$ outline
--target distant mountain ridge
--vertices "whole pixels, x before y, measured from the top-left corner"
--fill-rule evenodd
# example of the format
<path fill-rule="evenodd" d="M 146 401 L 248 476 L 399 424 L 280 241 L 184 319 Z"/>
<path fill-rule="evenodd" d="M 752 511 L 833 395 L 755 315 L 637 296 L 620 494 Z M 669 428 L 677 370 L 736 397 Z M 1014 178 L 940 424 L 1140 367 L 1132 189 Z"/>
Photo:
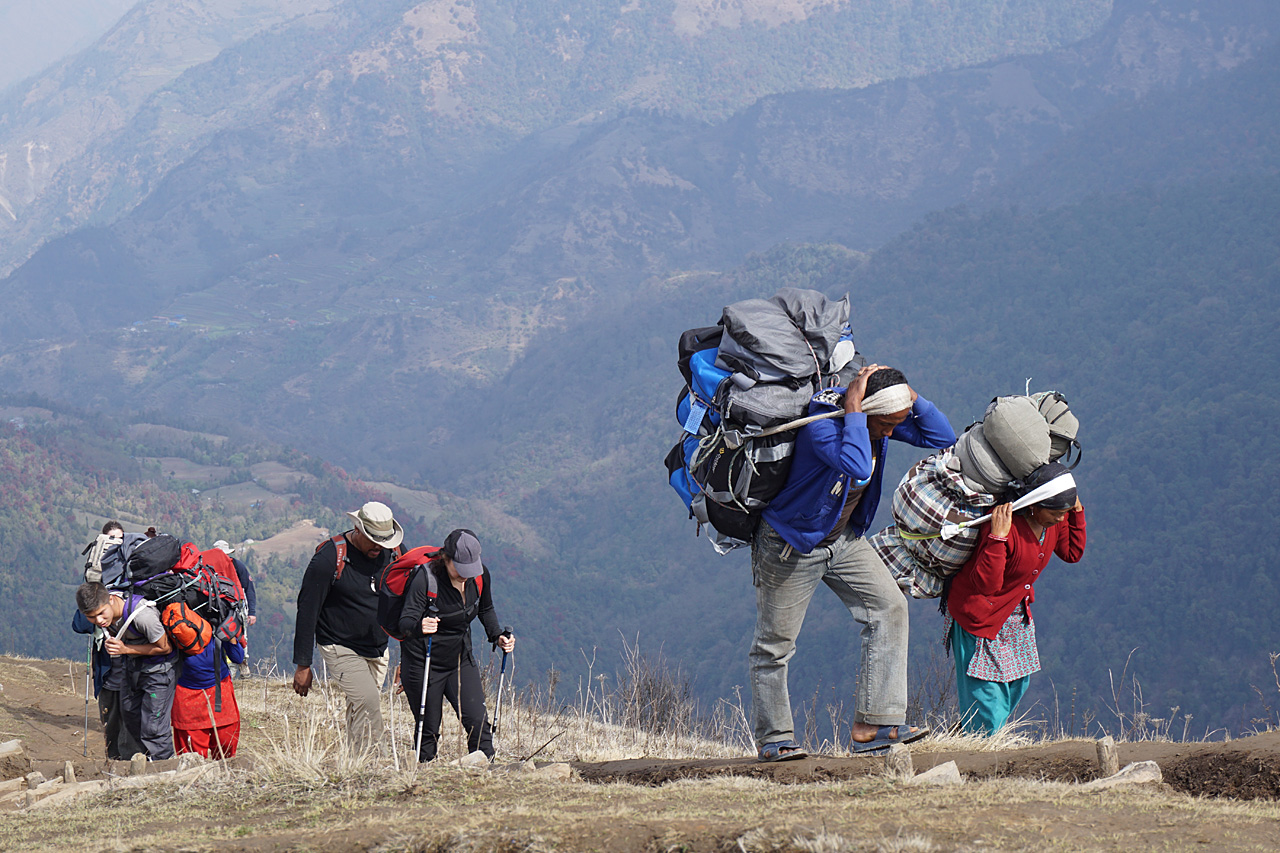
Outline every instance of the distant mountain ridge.
<path fill-rule="evenodd" d="M 694 118 L 722 116 L 766 94 L 807 85 L 848 86 L 1052 46 L 1084 35 L 1104 20 L 1106 0 L 1063 7 L 1045 0 L 1019 5 L 1006 0 L 979 8 L 897 5 L 875 12 L 856 5 L 787 2 L 634 4 L 606 8 L 588 0 L 514 6 L 486 0 L 269 0 L 147 0 L 98 45 L 12 93 L 0 107 L 0 153 L 9 163 L 0 180 L 0 270 L 12 269 L 46 240 L 82 225 L 110 223 L 146 198 L 180 165 L 228 168 L 238 177 L 230 189 L 238 202 L 293 206 L 337 203 L 324 195 L 339 172 L 340 196 L 348 202 L 362 198 L 361 185 L 375 188 L 375 210 L 392 200 L 402 219 L 431 204 L 405 190 L 425 186 L 429 200 L 438 187 L 529 133 L 601 120 L 627 108 L 657 109 Z M 260 236 L 278 239 L 308 232 L 306 215 Z"/>

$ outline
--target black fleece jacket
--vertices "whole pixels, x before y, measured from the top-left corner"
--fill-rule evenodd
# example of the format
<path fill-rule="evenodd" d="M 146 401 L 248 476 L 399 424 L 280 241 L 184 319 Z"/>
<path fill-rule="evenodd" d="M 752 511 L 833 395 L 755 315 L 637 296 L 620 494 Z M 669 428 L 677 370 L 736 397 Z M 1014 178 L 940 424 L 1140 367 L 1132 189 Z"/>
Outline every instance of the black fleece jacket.
<path fill-rule="evenodd" d="M 470 656 L 472 647 L 471 621 L 478 616 L 490 643 L 495 642 L 502 631 L 492 603 L 491 578 L 487 567 L 483 569 L 481 591 L 477 591 L 477 579 L 468 579 L 461 593 L 453 586 L 444 564 L 433 561 L 413 576 L 407 588 L 400 623 L 401 634 L 410 638 L 401 643 L 402 655 L 420 667 L 426 652 L 426 638 L 421 632 L 421 622 L 424 617 L 435 615 L 440 620 L 436 634 L 432 635 L 432 671 L 451 670 L 457 666 L 460 654 Z M 429 604 L 427 571 L 436 575 L 438 591 L 435 613 L 429 612 Z"/>
<path fill-rule="evenodd" d="M 377 620 L 378 596 L 376 584 L 382 569 L 393 560 L 393 552 L 384 549 L 377 559 L 372 560 L 348 542 L 346 550 L 348 564 L 336 580 L 336 549 L 331 539 L 315 553 L 306 569 L 298 595 L 293 660 L 295 665 L 308 667 L 312 664 L 313 644 L 345 646 L 363 657 L 376 658 L 385 653 L 388 639 Z"/>

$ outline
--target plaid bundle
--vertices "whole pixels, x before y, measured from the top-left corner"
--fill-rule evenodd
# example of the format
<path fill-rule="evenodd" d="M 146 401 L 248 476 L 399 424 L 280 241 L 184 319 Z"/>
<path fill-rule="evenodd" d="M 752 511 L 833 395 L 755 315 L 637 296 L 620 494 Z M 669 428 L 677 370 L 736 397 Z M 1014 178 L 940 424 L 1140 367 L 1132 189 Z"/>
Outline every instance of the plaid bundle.
<path fill-rule="evenodd" d="M 936 598 L 941 594 L 944 581 L 963 566 L 976 547 L 980 527 L 964 528 L 955 538 L 943 540 L 939 534 L 944 522 L 962 523 L 980 516 L 997 501 L 993 495 L 975 491 L 964 483 L 952 447 L 919 462 L 909 470 L 895 490 L 892 502 L 894 524 L 867 538 L 904 591 L 915 598 Z"/>

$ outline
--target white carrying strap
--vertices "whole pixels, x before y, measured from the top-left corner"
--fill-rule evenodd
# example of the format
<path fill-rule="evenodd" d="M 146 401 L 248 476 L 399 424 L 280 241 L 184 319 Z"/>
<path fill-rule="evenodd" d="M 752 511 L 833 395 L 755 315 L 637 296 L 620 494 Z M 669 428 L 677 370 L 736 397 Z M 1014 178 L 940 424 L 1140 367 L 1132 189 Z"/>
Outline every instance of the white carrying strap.
<path fill-rule="evenodd" d="M 1073 477 L 1069 472 L 1059 476 L 1035 489 L 1013 503 L 1012 509 L 1016 511 L 1077 487 Z M 991 518 L 990 513 L 980 517 L 960 523 L 945 523 L 941 529 L 941 536 L 944 540 L 953 538 L 966 528 L 983 523 Z"/>
<path fill-rule="evenodd" d="M 158 610 L 156 603 L 148 600 L 143 599 L 133 610 L 115 635 L 115 637 L 123 639 L 125 633 L 132 623 L 134 619 L 143 609 L 149 606 Z"/>

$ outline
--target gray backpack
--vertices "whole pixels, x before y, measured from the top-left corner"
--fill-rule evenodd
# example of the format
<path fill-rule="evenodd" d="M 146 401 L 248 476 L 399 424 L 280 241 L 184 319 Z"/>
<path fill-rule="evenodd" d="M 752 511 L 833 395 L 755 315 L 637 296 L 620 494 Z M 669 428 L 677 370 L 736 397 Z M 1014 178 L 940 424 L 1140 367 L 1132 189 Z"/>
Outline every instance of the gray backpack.
<path fill-rule="evenodd" d="M 95 540 L 90 541 L 81 553 L 85 556 L 84 571 L 84 582 L 101 582 L 110 589 L 121 589 L 129 586 L 125 570 L 129 556 L 136 545 L 148 538 L 144 533 L 124 533 L 122 537 L 113 537 L 106 534 L 98 534 Z"/>

